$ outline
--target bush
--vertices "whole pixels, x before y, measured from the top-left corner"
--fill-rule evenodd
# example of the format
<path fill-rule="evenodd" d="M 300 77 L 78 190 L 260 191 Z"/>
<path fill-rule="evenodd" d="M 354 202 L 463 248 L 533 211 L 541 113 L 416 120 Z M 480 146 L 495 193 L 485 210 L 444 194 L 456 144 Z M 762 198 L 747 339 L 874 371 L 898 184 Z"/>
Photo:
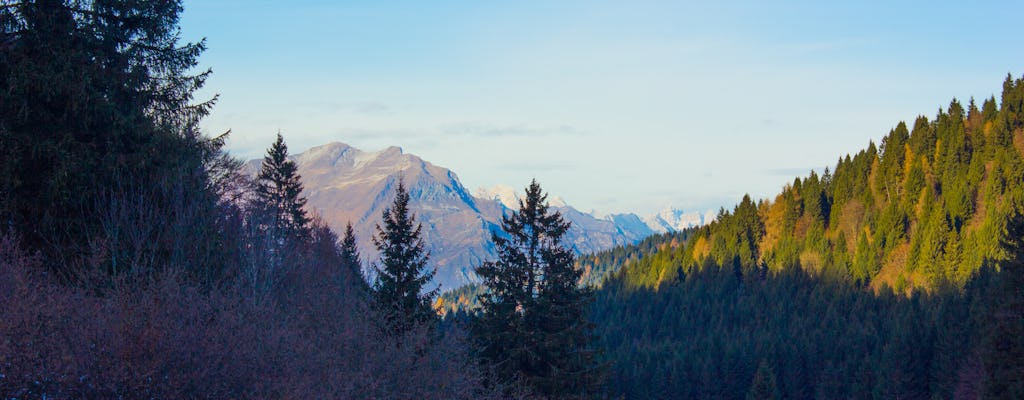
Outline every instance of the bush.
<path fill-rule="evenodd" d="M 379 328 L 379 318 L 368 306 L 365 291 L 344 275 L 344 268 L 330 268 L 333 247 L 309 246 L 303 250 L 303 266 L 295 266 L 280 278 L 273 295 L 256 301 L 242 283 L 217 290 L 204 290 L 172 270 L 147 284 L 125 284 L 104 291 L 58 284 L 43 272 L 39 259 L 20 250 L 11 235 L 0 240 L 0 398 L 428 398 L 447 399 L 493 397 L 482 388 L 482 377 L 458 330 L 439 335 L 432 326 L 422 326 L 399 338 L 386 338 Z"/>

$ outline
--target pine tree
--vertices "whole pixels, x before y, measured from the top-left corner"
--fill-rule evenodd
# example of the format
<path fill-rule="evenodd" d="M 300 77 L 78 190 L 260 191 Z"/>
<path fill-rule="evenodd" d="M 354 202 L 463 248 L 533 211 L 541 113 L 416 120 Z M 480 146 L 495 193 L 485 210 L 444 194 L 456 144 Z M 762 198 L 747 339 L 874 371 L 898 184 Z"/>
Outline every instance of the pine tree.
<path fill-rule="evenodd" d="M 560 242 L 570 226 L 557 211 L 549 210 L 545 196 L 536 181 L 532 181 L 518 210 L 502 220 L 503 235 L 491 233 L 498 253 L 498 260 L 484 263 L 475 270 L 488 290 L 479 296 L 482 313 L 473 326 L 473 331 L 480 344 L 480 355 L 495 368 L 499 380 L 508 383 L 520 378 L 545 397 L 588 398 L 596 393 L 603 377 L 603 371 L 590 344 L 592 327 L 585 317 L 585 309 L 591 300 L 591 290 L 578 287 L 582 271 L 575 267 L 575 255 Z"/>
<path fill-rule="evenodd" d="M 421 234 L 422 225 L 415 221 L 415 217 L 409 209 L 410 196 L 405 187 L 403 180 L 399 178 L 393 205 L 384 210 L 382 215 L 383 225 L 377 224 L 377 233 L 372 240 L 380 253 L 379 264 L 372 265 L 377 272 L 377 279 L 374 286 L 377 303 L 387 322 L 386 330 L 391 334 L 398 335 L 406 332 L 416 325 L 436 319 L 432 304 L 439 292 L 438 288 L 424 292 L 424 288 L 434 276 L 436 270 L 427 268 L 429 254 L 426 250 Z"/>
<path fill-rule="evenodd" d="M 268 221 L 267 226 L 277 238 L 290 240 L 307 238 L 310 232 L 309 225 L 310 220 L 304 208 L 307 200 L 301 194 L 303 188 L 296 164 L 288 158 L 288 150 L 282 135 L 278 133 L 276 140 L 268 150 L 257 178 L 256 192 L 258 205 L 267 215 Z"/>

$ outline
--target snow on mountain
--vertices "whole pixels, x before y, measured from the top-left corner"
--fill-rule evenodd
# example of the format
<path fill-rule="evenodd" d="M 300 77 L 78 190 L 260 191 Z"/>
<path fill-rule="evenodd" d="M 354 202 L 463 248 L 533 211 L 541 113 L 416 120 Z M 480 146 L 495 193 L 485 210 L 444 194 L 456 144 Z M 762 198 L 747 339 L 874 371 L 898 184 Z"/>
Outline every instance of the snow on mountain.
<path fill-rule="evenodd" d="M 341 232 L 347 223 L 352 222 L 360 251 L 367 263 L 378 258 L 371 239 L 382 212 L 393 200 L 394 187 L 401 176 L 410 194 L 410 208 L 423 227 L 423 236 L 431 255 L 430 264 L 438 269 L 434 279 L 446 290 L 476 281 L 473 269 L 483 261 L 496 258 L 490 234 L 500 230 L 500 218 L 518 207 L 518 193 L 513 187 L 505 186 L 477 190 L 474 197 L 461 183 L 455 173 L 393 147 L 374 152 L 366 152 L 341 143 L 332 143 L 315 147 L 291 157 L 296 163 L 303 182 L 309 208 L 313 209 L 337 232 Z M 578 253 L 588 253 L 636 242 L 654 232 L 634 215 L 628 214 L 605 218 L 597 218 L 568 206 L 558 196 L 549 196 L 549 205 L 561 212 L 572 225 L 565 239 Z M 245 167 L 253 175 L 258 171 L 261 160 L 251 160 Z"/>
<path fill-rule="evenodd" d="M 713 211 L 709 210 L 703 213 L 699 212 L 685 212 L 679 209 L 668 207 L 656 213 L 643 217 L 642 222 L 653 231 L 661 233 L 678 231 L 693 227 L 706 225 L 714 220 L 717 214 Z"/>
<path fill-rule="evenodd" d="M 497 200 L 509 209 L 518 209 L 521 196 L 517 189 L 507 185 L 499 184 L 489 188 L 481 187 L 476 190 L 474 194 L 478 199 Z M 550 207 L 565 207 L 568 205 L 562 197 L 549 195 L 547 200 Z"/>
<path fill-rule="evenodd" d="M 653 229 L 649 226 L 638 216 L 629 212 L 628 214 L 614 214 L 603 216 L 603 219 L 610 221 L 624 231 L 635 232 L 650 232 L 645 235 L 645 237 L 658 232 Z"/>
<path fill-rule="evenodd" d="M 510 209 L 517 209 L 520 197 L 515 188 L 505 185 L 499 184 L 489 188 L 480 187 L 475 192 L 475 197 L 481 199 L 494 200 L 499 202 L 506 207 Z"/>
<path fill-rule="evenodd" d="M 556 211 L 560 212 L 567 221 L 571 222 L 570 230 L 566 233 L 566 243 L 571 245 L 580 254 L 590 253 L 621 245 L 634 243 L 655 233 L 644 224 L 635 214 L 619 214 L 611 216 L 598 216 L 594 211 L 587 213 L 582 212 L 570 206 L 561 197 L 548 194 L 548 205 Z M 522 197 L 522 193 L 518 190 L 506 185 L 497 185 L 490 188 L 478 188 L 475 193 L 477 198 L 489 200 L 499 203 L 509 212 L 519 209 L 519 201 Z"/>

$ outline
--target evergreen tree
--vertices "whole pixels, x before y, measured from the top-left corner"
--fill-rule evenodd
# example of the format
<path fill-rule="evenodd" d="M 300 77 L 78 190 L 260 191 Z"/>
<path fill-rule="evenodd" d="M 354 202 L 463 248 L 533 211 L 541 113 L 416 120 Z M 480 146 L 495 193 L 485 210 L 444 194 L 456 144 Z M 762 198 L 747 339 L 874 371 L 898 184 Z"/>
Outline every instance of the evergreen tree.
<path fill-rule="evenodd" d="M 503 234 L 491 233 L 498 253 L 498 260 L 484 263 L 475 270 L 488 290 L 479 296 L 482 312 L 472 329 L 480 343 L 480 356 L 493 365 L 500 380 L 508 383 L 520 377 L 535 390 L 546 396 L 565 398 L 589 398 L 597 393 L 603 377 L 603 371 L 591 346 L 592 326 L 586 319 L 585 310 L 593 296 L 589 289 L 578 287 L 582 272 L 576 268 L 574 254 L 562 244 L 562 239 L 570 225 L 557 211 L 550 211 L 545 195 L 536 181 L 532 181 L 518 210 L 502 219 Z"/>
<path fill-rule="evenodd" d="M 1003 244 L 1009 256 L 1008 260 L 1001 264 L 1000 284 L 993 298 L 992 312 L 984 341 L 984 365 L 987 374 L 985 384 L 985 397 L 995 399 L 1017 399 L 1024 398 L 1024 324 L 1024 216 L 1018 214 L 1007 223 L 1007 236 Z"/>
<path fill-rule="evenodd" d="M 288 158 L 288 150 L 282 135 L 278 133 L 276 140 L 268 150 L 258 175 L 255 190 L 257 197 L 258 207 L 267 213 L 267 226 L 277 238 L 290 240 L 307 238 L 310 232 L 309 225 L 310 220 L 304 208 L 307 200 L 301 194 L 303 188 L 296 164 Z"/>
<path fill-rule="evenodd" d="M 347 270 L 349 279 L 356 283 L 353 286 L 368 293 L 369 287 L 364 278 L 361 257 L 358 250 L 354 231 L 350 222 L 346 226 L 340 245 L 339 251 L 343 267 Z"/>
<path fill-rule="evenodd" d="M 193 95 L 203 84 L 210 71 L 191 75 L 205 46 L 203 42 L 179 44 L 178 20 L 183 7 L 178 0 L 101 1 L 97 0 L 38 0 L 30 1 L 4 1 L 0 7 L 0 226 L 15 230 L 32 251 L 40 251 L 45 260 L 61 277 L 70 278 L 83 272 L 70 270 L 84 258 L 95 264 L 89 248 L 103 242 L 108 249 L 118 247 L 118 239 L 105 232 L 100 219 L 114 193 L 129 192 L 163 218 L 176 193 L 191 193 L 196 200 L 208 190 L 207 161 L 219 151 L 219 143 L 201 136 L 195 126 L 211 109 L 213 100 L 193 104 Z M 196 237 L 194 253 L 217 241 L 213 239 Z M 152 252 L 162 259 L 178 250 L 162 249 Z M 179 226 L 163 222 L 160 229 L 171 229 Z M 152 238 L 147 238 L 152 246 L 164 245 Z M 201 224 L 190 224 L 198 231 Z"/>
<path fill-rule="evenodd" d="M 346 226 L 341 243 L 341 247 L 340 249 L 343 262 L 357 273 L 357 276 L 361 276 L 362 266 L 357 246 L 356 239 L 351 223 L 349 221 Z"/>
<path fill-rule="evenodd" d="M 377 303 L 386 318 L 388 332 L 396 335 L 406 332 L 414 326 L 436 319 L 436 314 L 432 308 L 433 300 L 438 294 L 439 288 L 424 292 L 424 288 L 434 276 L 436 270 L 427 268 L 429 253 L 425 251 L 425 246 L 421 234 L 422 225 L 415 221 L 415 217 L 409 209 L 410 197 L 404 185 L 403 179 L 399 179 L 393 204 L 384 210 L 382 215 L 383 225 L 377 224 L 377 235 L 372 239 L 380 254 L 379 264 L 373 264 L 378 276 L 374 287 Z"/>
<path fill-rule="evenodd" d="M 766 360 L 762 360 L 753 378 L 750 390 L 747 395 L 747 400 L 776 400 L 782 397 L 777 387 L 775 372 Z"/>

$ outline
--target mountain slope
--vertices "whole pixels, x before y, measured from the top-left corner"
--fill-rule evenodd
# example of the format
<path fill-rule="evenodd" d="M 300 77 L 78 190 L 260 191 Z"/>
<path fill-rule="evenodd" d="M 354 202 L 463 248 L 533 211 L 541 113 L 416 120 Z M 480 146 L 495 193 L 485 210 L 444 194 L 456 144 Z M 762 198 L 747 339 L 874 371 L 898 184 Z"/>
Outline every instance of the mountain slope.
<path fill-rule="evenodd" d="M 813 275 L 854 282 L 878 290 L 887 286 L 903 292 L 912 288 L 934 288 L 950 284 L 961 287 L 988 260 L 1000 260 L 1003 256 L 1000 244 L 1007 218 L 1024 204 L 1024 81 L 1007 78 L 1000 103 L 993 97 L 977 107 L 972 100 L 966 108 L 955 99 L 932 120 L 921 116 L 910 126 L 901 122 L 876 146 L 873 142 L 861 152 L 840 158 L 834 169 L 796 179 L 772 200 L 755 202 L 748 198 L 707 227 L 699 230 L 684 248 L 675 249 L 683 273 L 703 265 L 716 265 L 746 273 L 778 272 L 798 267 Z M 633 275 L 653 278 L 632 284 L 654 286 L 664 279 L 673 279 L 677 266 L 652 264 L 656 270 Z"/>
<path fill-rule="evenodd" d="M 316 210 L 335 231 L 342 231 L 346 223 L 351 222 L 357 237 L 361 253 L 368 262 L 376 259 L 376 252 L 371 239 L 382 212 L 393 201 L 393 190 L 400 176 L 405 182 L 411 196 L 411 209 L 423 226 L 423 236 L 431 255 L 431 264 L 439 269 L 434 280 L 445 288 L 454 288 L 476 280 L 471 269 L 493 256 L 494 250 L 490 241 L 491 232 L 500 230 L 500 219 L 515 203 L 515 190 L 505 186 L 494 192 L 478 191 L 480 197 L 474 196 L 462 185 L 455 173 L 394 147 L 375 152 L 365 152 L 342 143 L 331 143 L 315 147 L 293 156 L 304 184 L 309 208 Z M 570 207 L 555 196 L 548 201 L 573 224 L 566 237 L 567 241 L 578 253 L 588 253 L 635 242 L 654 233 L 644 225 L 632 223 L 621 225 L 612 220 L 599 219 Z M 248 166 L 250 171 L 257 171 L 261 160 L 251 160 Z M 635 222 L 625 217 L 619 217 L 625 221 Z"/>
<path fill-rule="evenodd" d="M 980 108 L 955 101 L 932 120 L 920 116 L 910 129 L 901 122 L 880 143 L 840 160 L 834 170 L 795 179 L 772 200 L 755 201 L 746 195 L 731 212 L 722 212 L 712 224 L 695 230 L 681 245 L 629 246 L 614 257 L 622 266 L 597 292 L 591 316 L 612 365 L 609 382 L 613 398 L 757 398 L 759 388 L 777 398 L 983 398 L 1020 398 L 995 391 L 1018 386 L 1021 364 L 1018 355 L 1021 317 L 1019 249 L 1009 261 L 1000 241 L 1020 242 L 1021 220 L 1014 216 L 1024 207 L 1024 81 L 1006 79 L 1001 101 L 987 99 Z"/>
<path fill-rule="evenodd" d="M 468 194 L 453 172 L 429 163 L 416 156 L 403 153 L 400 148 L 392 147 L 376 152 L 364 152 L 341 143 L 334 143 L 313 148 L 294 157 L 304 183 L 309 207 L 316 209 L 332 228 L 339 231 L 350 221 L 353 225 L 362 255 L 371 261 L 376 255 L 371 239 L 382 212 L 393 200 L 393 190 L 400 176 L 405 180 L 413 204 L 412 208 L 423 227 L 423 236 L 432 254 L 432 264 L 438 267 L 436 280 L 443 283 L 466 281 L 470 279 L 464 266 L 478 263 L 490 254 L 487 232 L 495 227 L 492 220 L 483 216 L 500 213 L 500 207 L 492 202 L 479 202 Z"/>

